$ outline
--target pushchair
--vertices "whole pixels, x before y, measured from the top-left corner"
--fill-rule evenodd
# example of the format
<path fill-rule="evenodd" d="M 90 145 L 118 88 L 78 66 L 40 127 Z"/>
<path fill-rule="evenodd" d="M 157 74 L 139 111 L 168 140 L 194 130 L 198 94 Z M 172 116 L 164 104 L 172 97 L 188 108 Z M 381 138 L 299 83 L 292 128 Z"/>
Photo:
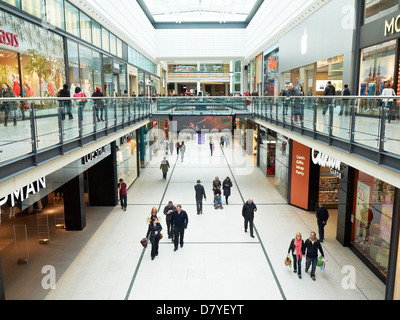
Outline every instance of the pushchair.
<path fill-rule="evenodd" d="M 222 199 L 221 194 L 222 193 L 219 192 L 215 193 L 214 198 L 214 205 L 215 209 L 221 208 L 222 210 L 223 208 L 222 203 Z"/>

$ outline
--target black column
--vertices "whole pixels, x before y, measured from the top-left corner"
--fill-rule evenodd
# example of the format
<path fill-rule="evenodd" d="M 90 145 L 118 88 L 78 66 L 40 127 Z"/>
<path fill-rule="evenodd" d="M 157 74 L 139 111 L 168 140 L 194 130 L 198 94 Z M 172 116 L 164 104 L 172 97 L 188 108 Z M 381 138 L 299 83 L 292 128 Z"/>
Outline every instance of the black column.
<path fill-rule="evenodd" d="M 76 177 L 65 184 L 62 188 L 64 195 L 65 226 L 67 231 L 82 231 L 86 226 L 85 198 L 84 197 L 84 178 L 83 173 Z"/>
<path fill-rule="evenodd" d="M 90 206 L 108 206 L 115 207 L 118 203 L 118 194 L 117 185 L 118 181 L 117 172 L 116 143 L 114 142 L 110 144 L 111 150 L 111 155 L 110 155 L 92 167 L 88 171 L 89 193 L 89 200 Z"/>
<path fill-rule="evenodd" d="M 337 229 L 337 234 L 336 238 L 342 245 L 346 247 L 350 245 L 351 239 L 352 222 L 354 193 L 355 183 L 355 169 L 349 166 L 344 164 L 343 166 L 343 170 L 339 185 L 339 201 L 338 206 Z"/>
<path fill-rule="evenodd" d="M 309 189 L 308 198 L 309 196 L 308 203 L 308 211 L 315 211 L 318 209 L 319 197 L 320 174 L 320 166 L 315 164 L 314 164 L 312 160 L 310 160 L 309 177 Z M 312 159 L 311 156 L 311 152 L 313 152 L 312 148 L 310 151 L 310 159 Z"/>

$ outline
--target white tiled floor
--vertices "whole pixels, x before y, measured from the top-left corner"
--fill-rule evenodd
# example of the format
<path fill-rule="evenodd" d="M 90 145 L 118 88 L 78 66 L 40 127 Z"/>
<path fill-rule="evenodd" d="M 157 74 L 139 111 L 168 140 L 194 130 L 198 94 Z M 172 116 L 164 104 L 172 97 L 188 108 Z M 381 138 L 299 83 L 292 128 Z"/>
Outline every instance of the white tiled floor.
<path fill-rule="evenodd" d="M 317 282 L 312 281 L 304 272 L 302 281 L 283 263 L 291 240 L 299 230 L 306 237 L 312 230 L 317 229 L 314 214 L 289 206 L 255 165 L 252 157 L 244 155 L 241 148 L 237 143 L 221 152 L 218 145 L 214 156 L 210 157 L 208 145 L 197 146 L 197 142 L 187 142 L 187 151 L 183 162 L 175 156 L 170 157 L 171 169 L 168 174 L 168 180 L 164 182 L 159 166 L 161 155 L 155 157 L 128 192 L 128 209 L 125 213 L 119 208 L 88 208 L 87 217 L 95 217 L 97 210 L 103 218 L 95 223 L 97 229 L 91 236 L 80 243 L 63 244 L 64 255 L 56 258 L 64 261 L 57 276 L 57 288 L 48 292 L 44 299 L 83 299 L 176 300 L 180 299 L 207 300 L 213 299 L 228 300 L 335 299 L 384 299 L 385 286 L 349 249 L 341 246 L 336 240 L 336 217 L 333 211 L 326 232 L 326 238 L 323 245 L 328 262 L 326 272 L 317 271 Z M 169 200 L 182 204 L 189 215 L 189 225 L 186 231 L 184 247 L 174 253 L 172 242 L 165 237 L 160 244 L 159 256 L 152 262 L 149 248 L 144 251 L 139 242 L 147 232 L 146 217 L 152 207 L 163 208 Z M 212 204 L 212 181 L 217 176 L 223 180 L 228 176 L 233 179 L 233 187 L 229 205 L 224 205 L 224 210 L 215 210 Z M 254 240 L 248 233 L 244 233 L 241 212 L 243 202 L 242 195 L 244 199 L 252 196 L 258 207 L 255 222 L 257 232 Z M 194 196 L 194 186 L 197 179 L 201 179 L 208 197 L 204 205 L 204 215 L 196 215 Z M 343 275 L 341 269 L 348 265 L 354 266 L 356 273 L 356 289 L 345 290 L 342 286 Z M 58 239 L 60 243 L 73 239 L 74 235 L 65 235 Z M 49 264 L 49 257 L 43 257 L 41 262 Z M 56 266 L 61 263 L 53 259 L 52 263 Z M 34 277 L 35 281 L 40 281 L 40 274 Z M 162 226 L 166 228 L 165 220 L 162 216 Z M 74 255 L 68 255 L 68 251 L 75 251 Z M 47 250 L 53 251 L 51 243 Z M 17 293 L 11 297 L 20 298 Z M 36 289 L 42 294 L 44 289 Z"/>

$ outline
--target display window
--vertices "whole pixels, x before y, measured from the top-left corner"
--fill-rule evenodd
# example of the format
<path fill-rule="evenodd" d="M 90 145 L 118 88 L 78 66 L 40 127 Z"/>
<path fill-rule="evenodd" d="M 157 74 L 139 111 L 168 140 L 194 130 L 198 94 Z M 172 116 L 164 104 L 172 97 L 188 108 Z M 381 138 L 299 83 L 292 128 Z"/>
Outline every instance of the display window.
<path fill-rule="evenodd" d="M 319 196 L 318 203 L 326 208 L 331 209 L 337 209 L 339 200 L 339 185 L 340 181 L 339 178 L 331 173 L 331 169 L 327 167 L 320 167 L 320 175 L 319 192 Z"/>
<path fill-rule="evenodd" d="M 277 136 L 275 166 L 275 187 L 285 199 L 288 199 L 288 188 L 289 166 L 289 162 L 290 150 L 289 139 L 282 135 L 278 134 Z"/>
<path fill-rule="evenodd" d="M 352 245 L 361 253 L 385 276 L 387 276 L 388 270 L 390 243 L 391 243 L 391 235 L 395 187 L 387 183 L 377 179 L 357 170 L 356 176 L 353 214 Z"/>
<path fill-rule="evenodd" d="M 380 96 L 387 82 L 388 82 L 393 89 L 395 71 L 396 43 L 397 42 L 394 40 L 366 48 L 361 51 L 360 76 L 360 81 L 359 94 L 362 96 Z"/>
<path fill-rule="evenodd" d="M 10 85 L 17 96 L 32 97 L 53 97 L 65 82 L 64 42 L 62 37 L 52 32 L 9 14 L 5 12 L 0 12 L 0 21 L 3 31 L 11 34 L 10 42 L 6 43 L 0 45 L 0 76 L 2 80 Z M 42 103 L 40 108 L 45 108 L 47 103 Z"/>

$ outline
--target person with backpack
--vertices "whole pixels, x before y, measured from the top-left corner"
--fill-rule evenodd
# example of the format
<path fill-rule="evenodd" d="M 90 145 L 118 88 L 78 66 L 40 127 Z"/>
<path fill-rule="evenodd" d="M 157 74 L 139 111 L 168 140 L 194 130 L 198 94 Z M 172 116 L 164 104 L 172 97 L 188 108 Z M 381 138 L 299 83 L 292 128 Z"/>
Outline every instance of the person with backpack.
<path fill-rule="evenodd" d="M 340 110 L 339 115 L 340 116 L 342 116 L 344 113 L 346 117 L 347 116 L 349 115 L 348 105 L 349 107 L 349 99 L 347 99 L 343 98 L 342 101 Z M 345 84 L 344 87 L 344 89 L 342 93 L 342 96 L 351 96 L 351 92 L 347 84 Z"/>

